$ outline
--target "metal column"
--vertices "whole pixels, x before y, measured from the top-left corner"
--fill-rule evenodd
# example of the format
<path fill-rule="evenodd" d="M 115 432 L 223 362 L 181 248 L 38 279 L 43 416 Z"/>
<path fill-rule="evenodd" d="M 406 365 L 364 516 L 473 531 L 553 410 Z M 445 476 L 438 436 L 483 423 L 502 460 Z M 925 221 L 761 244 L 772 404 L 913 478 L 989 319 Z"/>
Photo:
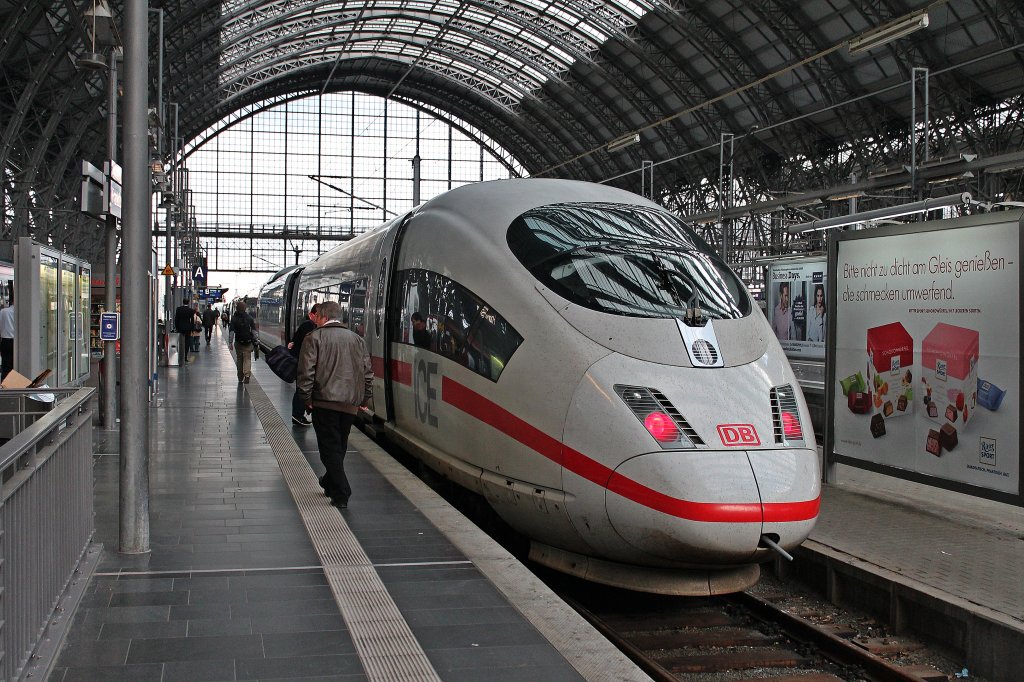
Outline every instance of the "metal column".
<path fill-rule="evenodd" d="M 148 41 L 148 9 L 146 0 L 126 0 L 124 34 L 125 55 L 124 112 L 124 195 L 122 265 L 122 383 L 121 392 L 122 418 L 120 434 L 120 467 L 119 552 L 132 554 L 150 552 L 149 491 L 148 352 L 149 268 L 151 249 L 150 226 L 150 183 L 148 157 L 147 111 Z"/>
<path fill-rule="evenodd" d="M 103 426 L 107 429 L 114 429 L 117 420 L 116 401 L 117 374 L 116 363 L 116 341 L 104 341 L 103 346 L 103 370 L 104 380 L 100 406 Z M 117 243 L 117 219 L 108 213 L 106 217 L 105 284 L 105 311 L 116 312 L 117 269 L 116 265 Z M 108 84 L 108 128 L 107 157 L 112 172 L 116 154 L 117 114 L 117 49 L 111 48 Z"/>

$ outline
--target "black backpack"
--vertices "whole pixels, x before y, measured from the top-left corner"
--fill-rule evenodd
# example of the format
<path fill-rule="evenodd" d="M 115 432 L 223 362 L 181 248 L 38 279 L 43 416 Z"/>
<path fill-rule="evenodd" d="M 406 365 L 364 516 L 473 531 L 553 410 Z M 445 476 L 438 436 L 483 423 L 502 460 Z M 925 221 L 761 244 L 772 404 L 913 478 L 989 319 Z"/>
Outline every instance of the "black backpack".
<path fill-rule="evenodd" d="M 235 334 L 235 340 L 237 343 L 250 344 L 254 342 L 253 327 L 253 320 L 247 313 L 236 313 L 232 324 Z"/>

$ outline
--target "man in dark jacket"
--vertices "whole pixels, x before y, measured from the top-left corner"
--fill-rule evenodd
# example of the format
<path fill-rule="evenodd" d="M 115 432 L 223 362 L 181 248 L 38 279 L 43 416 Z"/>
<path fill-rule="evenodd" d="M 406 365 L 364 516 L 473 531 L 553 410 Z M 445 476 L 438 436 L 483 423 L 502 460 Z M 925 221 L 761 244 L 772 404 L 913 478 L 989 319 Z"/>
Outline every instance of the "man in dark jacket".
<path fill-rule="evenodd" d="M 215 326 L 218 318 L 217 312 L 210 305 L 204 311 L 202 316 L 206 345 L 210 344 L 213 326 Z"/>
<path fill-rule="evenodd" d="M 307 319 L 298 328 L 293 336 L 292 341 L 288 343 L 288 348 L 295 358 L 299 358 L 303 341 L 307 334 L 317 328 L 315 318 L 318 311 L 318 304 L 314 304 L 310 310 Z M 292 403 L 292 420 L 295 425 L 307 427 L 313 423 L 305 417 L 306 406 L 296 387 Z"/>
<path fill-rule="evenodd" d="M 320 304 L 315 318 L 318 328 L 307 335 L 302 345 L 297 371 L 296 388 L 304 403 L 312 409 L 312 419 L 321 460 L 326 470 L 320 482 L 333 505 L 345 509 L 352 491 L 344 470 L 344 460 L 350 430 L 360 407 L 368 403 L 372 389 L 373 374 L 369 354 L 362 338 L 348 329 L 340 321 L 341 311 L 338 302 L 330 301 Z"/>
<path fill-rule="evenodd" d="M 185 366 L 189 360 L 190 339 L 192 330 L 194 312 L 189 305 L 189 298 L 186 296 L 183 300 L 182 305 L 176 309 L 174 317 L 174 325 L 176 330 L 179 334 L 179 351 L 180 365 Z"/>
<path fill-rule="evenodd" d="M 251 358 L 255 342 L 255 321 L 247 312 L 247 307 L 244 301 L 239 301 L 235 307 L 235 312 L 232 317 L 229 326 L 234 336 L 234 348 L 236 356 L 239 383 L 249 383 L 251 374 Z"/>

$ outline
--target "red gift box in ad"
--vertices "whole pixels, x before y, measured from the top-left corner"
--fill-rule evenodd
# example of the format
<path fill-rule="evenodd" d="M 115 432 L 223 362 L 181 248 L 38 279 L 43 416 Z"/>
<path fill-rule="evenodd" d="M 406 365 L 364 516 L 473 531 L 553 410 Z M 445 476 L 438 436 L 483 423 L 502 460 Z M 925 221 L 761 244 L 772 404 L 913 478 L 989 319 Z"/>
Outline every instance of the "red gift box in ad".
<path fill-rule="evenodd" d="M 977 381 L 980 337 L 978 331 L 944 323 L 938 323 L 922 342 L 922 381 L 925 389 L 926 413 L 933 422 L 940 424 L 950 423 L 959 428 L 968 423 L 977 405 Z M 929 404 L 934 402 L 934 410 Z"/>
<path fill-rule="evenodd" d="M 886 418 L 913 413 L 913 339 L 900 322 L 894 322 L 867 330 L 868 382 L 873 394 L 872 407 L 874 413 L 880 413 Z"/>

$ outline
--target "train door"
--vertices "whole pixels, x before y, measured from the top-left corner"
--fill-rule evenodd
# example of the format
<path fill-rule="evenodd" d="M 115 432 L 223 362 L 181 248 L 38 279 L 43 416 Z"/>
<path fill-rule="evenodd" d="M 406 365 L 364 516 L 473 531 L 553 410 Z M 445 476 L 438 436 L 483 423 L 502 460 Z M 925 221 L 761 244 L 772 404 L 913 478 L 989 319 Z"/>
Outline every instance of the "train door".
<path fill-rule="evenodd" d="M 396 257 L 401 247 L 401 238 L 411 216 L 407 215 L 388 229 L 378 244 L 367 297 L 367 332 L 365 336 L 374 367 L 374 399 L 372 407 L 375 417 L 388 421 L 394 418 L 394 400 L 392 391 L 391 328 L 388 311 L 388 303 L 391 297 L 390 290 L 393 285 Z"/>

